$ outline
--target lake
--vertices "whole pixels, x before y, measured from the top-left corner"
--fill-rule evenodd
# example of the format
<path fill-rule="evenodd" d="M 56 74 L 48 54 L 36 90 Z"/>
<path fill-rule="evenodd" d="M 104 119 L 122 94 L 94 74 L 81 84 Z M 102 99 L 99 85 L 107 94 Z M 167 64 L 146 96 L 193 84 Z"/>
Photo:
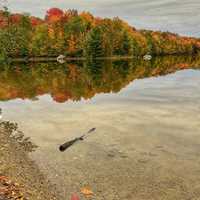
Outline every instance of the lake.
<path fill-rule="evenodd" d="M 59 189 L 64 198 L 75 192 L 85 199 L 80 193 L 80 187 L 90 187 L 94 193 L 92 199 L 103 200 L 154 199 L 195 199 L 200 197 L 200 172 L 199 168 L 200 160 L 200 57 L 180 56 L 166 56 L 156 58 L 150 61 L 138 60 L 110 61 L 83 61 L 60 64 L 56 63 L 14 63 L 8 66 L 1 66 L 0 75 L 0 106 L 3 112 L 3 119 L 19 123 L 19 127 L 38 147 L 35 152 L 30 153 L 30 157 L 38 164 L 41 170 Z M 94 126 L 97 130 L 86 139 L 76 144 L 62 153 L 58 149 L 60 145 L 85 133 Z"/>

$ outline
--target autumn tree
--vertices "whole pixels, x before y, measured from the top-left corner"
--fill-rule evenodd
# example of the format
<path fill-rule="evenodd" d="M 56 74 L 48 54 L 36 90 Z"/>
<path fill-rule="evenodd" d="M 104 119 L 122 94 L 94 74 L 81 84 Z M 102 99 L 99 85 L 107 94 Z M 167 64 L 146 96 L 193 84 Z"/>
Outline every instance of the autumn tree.
<path fill-rule="evenodd" d="M 79 16 L 74 16 L 76 17 L 72 17 L 64 26 L 64 36 L 66 40 L 67 49 L 66 49 L 69 55 L 83 56 L 84 43 L 86 38 L 87 33 L 90 29 L 90 24 L 83 18 Z"/>
<path fill-rule="evenodd" d="M 69 20 L 74 17 L 77 17 L 78 15 L 78 11 L 75 9 L 69 9 L 64 12 L 64 17 L 68 20 Z"/>
<path fill-rule="evenodd" d="M 31 40 L 30 50 L 32 55 L 37 56 L 47 56 L 50 52 L 51 54 L 51 48 L 49 46 L 49 41 L 48 30 L 48 26 L 45 24 L 44 24 L 37 26 L 35 29 L 32 37 Z"/>
<path fill-rule="evenodd" d="M 64 15 L 64 13 L 61 9 L 57 8 L 52 8 L 48 10 L 45 17 L 46 21 L 50 23 L 54 23 L 60 21 L 61 19 Z"/>
<path fill-rule="evenodd" d="M 58 56 L 60 53 L 68 56 L 79 57 L 85 56 L 93 58 L 101 57 L 124 56 L 133 56 L 140 57 L 146 54 L 159 55 L 188 54 L 198 53 L 200 49 L 200 40 L 192 37 L 184 37 L 168 32 L 140 30 L 140 31 L 130 25 L 126 22 L 117 17 L 112 19 L 95 17 L 90 12 L 83 12 L 79 14 L 77 10 L 71 9 L 64 11 L 58 8 L 52 8 L 48 10 L 44 19 L 42 19 L 25 14 L 11 13 L 6 7 L 0 11 L 0 51 L 1 57 L 9 56 L 12 57 L 39 56 Z"/>

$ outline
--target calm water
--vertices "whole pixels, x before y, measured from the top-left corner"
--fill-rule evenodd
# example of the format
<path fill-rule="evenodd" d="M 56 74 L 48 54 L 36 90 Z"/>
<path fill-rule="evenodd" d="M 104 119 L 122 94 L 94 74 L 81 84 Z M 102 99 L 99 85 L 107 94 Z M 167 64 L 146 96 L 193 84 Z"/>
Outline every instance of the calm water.
<path fill-rule="evenodd" d="M 61 65 L 56 63 L 24 64 L 16 63 L 2 68 L 0 72 L 0 106 L 3 110 L 3 119 L 17 122 L 21 130 L 39 146 L 34 153 L 29 154 L 35 160 L 42 170 L 54 184 L 58 186 L 65 198 L 69 198 L 71 193 L 80 193 L 80 188 L 87 186 L 91 188 L 94 193 L 93 199 L 101 200 L 156 199 L 196 199 L 200 197 L 200 189 L 199 185 L 200 177 L 199 167 L 200 163 L 200 73 L 200 57 L 177 57 L 169 57 L 157 58 L 149 62 L 140 60 L 136 61 L 113 61 L 66 63 Z M 64 153 L 58 151 L 59 145 L 84 133 L 93 127 L 97 128 L 96 132 L 84 141 L 75 145 Z"/>
<path fill-rule="evenodd" d="M 60 65 L 54 63 L 32 64 L 14 64 L 9 67 L 1 66 L 0 75 L 0 106 L 3 110 L 3 119 L 17 122 L 21 130 L 39 146 L 30 156 L 34 159 L 53 184 L 57 185 L 63 195 L 64 199 L 69 199 L 70 194 L 74 192 L 80 194 L 80 188 L 87 186 L 93 190 L 94 196 L 90 199 L 101 200 L 160 200 L 164 199 L 171 200 L 179 199 L 184 200 L 196 200 L 200 198 L 200 87 L 200 58 L 184 57 L 166 57 L 147 62 L 142 61 L 87 63 L 67 63 Z M 169 31 L 199 37 L 200 23 L 200 4 L 199 0 L 118 0 L 87 0 L 83 1 L 51 0 L 45 1 L 9 0 L 9 8 L 13 11 L 27 12 L 42 17 L 47 9 L 51 7 L 59 7 L 63 9 L 74 8 L 80 10 L 87 10 L 98 16 L 107 17 L 119 16 L 138 28 Z M 93 127 L 97 127 L 97 131 L 86 140 L 74 146 L 64 153 L 58 152 L 58 145 L 84 133 Z M 81 200 L 87 199 L 81 196 Z"/>

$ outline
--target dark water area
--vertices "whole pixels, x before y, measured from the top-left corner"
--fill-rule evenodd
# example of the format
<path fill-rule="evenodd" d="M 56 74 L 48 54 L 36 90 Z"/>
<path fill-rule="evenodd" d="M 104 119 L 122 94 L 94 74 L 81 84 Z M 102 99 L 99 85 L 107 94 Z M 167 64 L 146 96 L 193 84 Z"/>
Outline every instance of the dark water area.
<path fill-rule="evenodd" d="M 63 198 L 69 198 L 72 193 L 76 193 L 83 199 L 87 199 L 81 192 L 81 188 L 88 187 L 93 191 L 92 199 L 99 200 L 106 199 L 111 200 L 146 199 L 167 199 L 171 200 L 178 199 L 198 199 L 200 195 L 199 179 L 200 175 L 199 169 L 200 161 L 199 157 L 200 147 L 200 56 L 166 56 L 154 58 L 150 61 L 138 60 L 116 61 L 83 61 L 60 64 L 56 63 L 15 63 L 0 66 L 0 108 L 2 108 L 2 119 L 16 122 L 20 130 L 38 146 L 34 152 L 30 153 L 30 157 L 36 162 L 40 169 L 59 190 Z M 60 145 L 85 133 L 93 127 L 97 129 L 87 139 L 76 144 L 63 153 L 58 150 Z"/>

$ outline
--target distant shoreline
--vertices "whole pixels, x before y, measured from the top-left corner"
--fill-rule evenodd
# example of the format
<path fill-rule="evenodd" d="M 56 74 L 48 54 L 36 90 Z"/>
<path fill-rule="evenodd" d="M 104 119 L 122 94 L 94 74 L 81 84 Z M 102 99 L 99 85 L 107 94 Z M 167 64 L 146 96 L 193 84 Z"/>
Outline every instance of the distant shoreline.
<path fill-rule="evenodd" d="M 21 58 L 10 58 L 11 61 L 16 62 L 21 62 L 28 61 L 33 62 L 48 61 L 46 62 L 51 61 L 57 61 L 57 57 L 47 57 L 49 56 L 45 57 L 45 56 L 43 57 L 37 57 Z M 126 56 L 120 57 L 115 56 L 111 57 L 99 57 L 92 60 L 117 60 L 132 59 L 137 57 L 130 56 Z M 91 58 L 81 57 L 65 57 L 64 60 L 67 61 L 83 61 L 88 60 Z"/>
<path fill-rule="evenodd" d="M 78 61 L 95 60 L 121 60 L 138 59 L 143 59 L 143 57 L 141 56 L 138 57 L 134 56 L 114 56 L 110 57 L 98 57 L 94 58 L 80 57 L 66 57 L 65 56 L 64 61 Z M 10 58 L 8 59 L 12 62 L 57 62 L 57 56 L 47 57 L 49 56 L 38 56 L 34 57 L 24 57 L 14 58 Z M 178 54 L 174 54 L 156 55 L 152 55 L 153 58 L 157 57 L 174 56 L 194 56 L 198 55 L 198 53 L 192 54 L 185 53 L 181 54 L 180 53 Z"/>

